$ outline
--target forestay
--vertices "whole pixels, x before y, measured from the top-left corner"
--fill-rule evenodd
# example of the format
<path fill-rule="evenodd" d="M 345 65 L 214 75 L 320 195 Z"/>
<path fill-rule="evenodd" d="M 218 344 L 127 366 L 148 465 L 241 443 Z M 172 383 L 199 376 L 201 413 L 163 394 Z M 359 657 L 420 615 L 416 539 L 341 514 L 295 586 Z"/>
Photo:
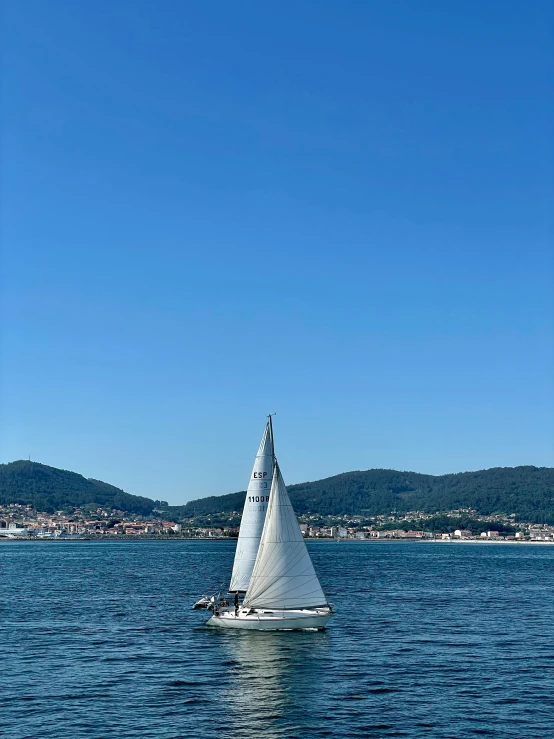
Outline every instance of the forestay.
<path fill-rule="evenodd" d="M 268 511 L 250 584 L 244 600 L 244 606 L 271 609 L 288 609 L 311 608 L 328 604 L 316 574 L 287 492 L 279 467 L 276 462 L 274 472 Z"/>
<path fill-rule="evenodd" d="M 273 437 L 271 419 L 269 417 L 254 464 L 251 477 L 246 496 L 237 544 L 230 586 L 228 590 L 245 592 L 248 587 L 255 562 L 269 502 L 273 472 L 274 460 Z"/>

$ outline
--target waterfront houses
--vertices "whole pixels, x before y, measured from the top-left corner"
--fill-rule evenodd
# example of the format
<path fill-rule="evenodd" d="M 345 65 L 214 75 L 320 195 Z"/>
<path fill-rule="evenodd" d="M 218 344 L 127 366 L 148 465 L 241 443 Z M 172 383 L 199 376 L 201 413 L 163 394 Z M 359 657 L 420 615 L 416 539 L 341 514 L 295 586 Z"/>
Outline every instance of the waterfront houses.
<path fill-rule="evenodd" d="M 415 511 L 400 514 L 392 511 L 388 516 L 363 517 L 346 515 L 322 516 L 315 514 L 303 514 L 299 516 L 300 529 L 305 538 L 346 540 L 385 539 L 420 541 L 430 540 L 453 541 L 457 540 L 554 542 L 554 525 L 515 522 L 513 514 L 488 516 L 481 516 L 469 508 L 455 511 L 439 512 L 432 514 Z M 75 508 L 70 511 L 57 511 L 53 513 L 38 512 L 25 504 L 0 505 L 0 539 L 54 539 L 83 538 L 94 539 L 175 537 L 208 539 L 231 538 L 238 536 L 239 513 L 234 512 L 214 518 L 173 520 L 163 518 L 163 509 L 148 517 L 100 507 Z"/>

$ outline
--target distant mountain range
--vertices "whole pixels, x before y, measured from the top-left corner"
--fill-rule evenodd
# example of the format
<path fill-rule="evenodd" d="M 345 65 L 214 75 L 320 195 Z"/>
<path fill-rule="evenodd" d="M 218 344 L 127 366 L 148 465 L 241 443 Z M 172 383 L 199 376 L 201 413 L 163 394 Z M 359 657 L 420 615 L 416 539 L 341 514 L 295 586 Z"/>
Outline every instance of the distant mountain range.
<path fill-rule="evenodd" d="M 118 488 L 100 481 L 86 478 L 76 473 L 29 461 L 16 461 L 11 463 L 0 465 L 0 504 L 17 503 L 31 505 L 38 511 L 50 512 L 89 505 L 112 508 L 148 516 L 161 502 L 129 494 Z"/>
<path fill-rule="evenodd" d="M 554 468 L 538 468 L 531 465 L 511 468 L 493 468 L 486 470 L 436 476 L 417 473 L 382 469 L 348 472 L 321 480 L 287 486 L 296 513 L 316 513 L 321 515 L 358 514 L 368 516 L 383 515 L 393 511 L 400 512 L 418 510 L 430 513 L 466 508 L 475 509 L 479 514 L 488 515 L 495 513 L 515 513 L 519 520 L 554 523 Z M 191 501 L 183 506 L 168 508 L 174 516 L 202 516 L 230 511 L 241 511 L 246 492 L 214 496 Z"/>
<path fill-rule="evenodd" d="M 386 514 L 392 511 L 420 510 L 430 513 L 465 508 L 475 509 L 479 514 L 514 513 L 522 521 L 554 523 L 554 468 L 521 467 L 499 468 L 438 476 L 382 469 L 348 472 L 318 481 L 297 484 L 287 487 L 297 513 L 315 513 L 323 515 L 356 514 L 371 516 Z M 155 508 L 164 507 L 164 515 L 174 518 L 196 517 L 242 510 L 245 492 L 202 498 L 180 506 L 169 506 L 159 501 L 133 495 L 104 482 L 85 478 L 79 474 L 28 461 L 18 461 L 0 465 L 0 504 L 15 503 L 30 504 L 38 510 L 51 512 L 68 508 L 92 505 L 117 508 L 123 511 L 149 515 Z"/>

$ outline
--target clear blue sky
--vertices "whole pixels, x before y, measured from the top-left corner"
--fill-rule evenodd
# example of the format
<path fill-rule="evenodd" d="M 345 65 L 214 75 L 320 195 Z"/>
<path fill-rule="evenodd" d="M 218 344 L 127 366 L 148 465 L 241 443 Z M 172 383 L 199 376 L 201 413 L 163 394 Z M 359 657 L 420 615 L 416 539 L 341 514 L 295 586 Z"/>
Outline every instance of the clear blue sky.
<path fill-rule="evenodd" d="M 5 0 L 2 106 L 2 276 L 1 461 L 28 458 L 105 480 L 132 492 L 179 503 L 194 497 L 245 489 L 266 414 L 274 411 L 277 449 L 287 483 L 316 479 L 348 470 L 382 467 L 438 473 L 523 464 L 554 465 L 553 95 L 552 2 L 332 1 L 204 3 L 140 0 Z"/>

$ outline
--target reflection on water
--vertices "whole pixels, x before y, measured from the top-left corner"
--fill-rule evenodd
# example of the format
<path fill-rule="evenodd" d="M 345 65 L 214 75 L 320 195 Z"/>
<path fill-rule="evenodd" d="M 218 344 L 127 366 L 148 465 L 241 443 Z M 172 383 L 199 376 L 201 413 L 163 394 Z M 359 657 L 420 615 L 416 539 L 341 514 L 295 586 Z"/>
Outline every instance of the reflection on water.
<path fill-rule="evenodd" d="M 244 736 L 262 735 L 267 739 L 274 739 L 286 736 L 295 728 L 294 713 L 309 700 L 329 657 L 329 637 L 327 632 L 233 632 L 221 634 L 225 650 L 229 655 L 231 663 L 229 672 L 230 680 L 221 698 L 229 713 L 228 719 L 233 730 Z M 304 722 L 300 713 L 297 717 L 297 729 L 301 732 Z"/>

